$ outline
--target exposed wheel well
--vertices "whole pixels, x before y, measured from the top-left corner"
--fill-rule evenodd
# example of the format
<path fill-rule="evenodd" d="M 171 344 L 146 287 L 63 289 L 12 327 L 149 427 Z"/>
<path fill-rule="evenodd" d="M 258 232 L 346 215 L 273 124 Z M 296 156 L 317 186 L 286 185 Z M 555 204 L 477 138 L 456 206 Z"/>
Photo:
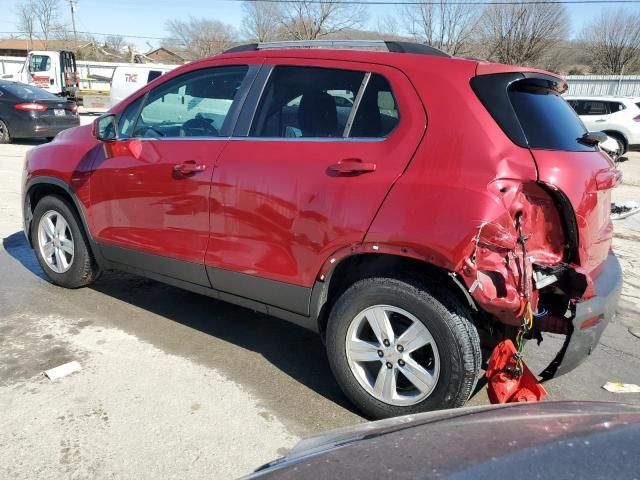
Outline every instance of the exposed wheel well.
<path fill-rule="evenodd" d="M 319 332 L 324 339 L 329 313 L 333 305 L 343 292 L 356 282 L 363 279 L 377 277 L 400 278 L 410 276 L 420 280 L 427 280 L 437 282 L 459 297 L 463 302 L 468 303 L 472 300 L 465 295 L 465 291 L 454 281 L 447 270 L 413 258 L 389 254 L 374 254 L 365 253 L 350 256 L 341 261 L 331 272 L 315 305 Z"/>

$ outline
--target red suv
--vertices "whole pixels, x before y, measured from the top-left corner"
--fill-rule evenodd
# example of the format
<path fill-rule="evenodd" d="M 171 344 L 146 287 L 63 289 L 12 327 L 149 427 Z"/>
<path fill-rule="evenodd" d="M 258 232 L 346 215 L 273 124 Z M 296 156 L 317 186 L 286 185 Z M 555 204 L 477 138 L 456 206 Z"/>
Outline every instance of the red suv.
<path fill-rule="evenodd" d="M 481 349 L 515 334 L 529 306 L 536 316 L 531 337 L 547 331 L 566 335 L 565 345 L 541 376 L 546 378 L 572 370 L 592 351 L 616 307 L 622 282 L 621 267 L 611 250 L 610 191 L 619 181 L 619 172 L 597 145 L 601 135 L 588 132 L 560 94 L 567 88 L 564 80 L 547 72 L 452 57 L 427 46 L 393 42 L 322 42 L 248 45 L 177 68 L 142 88 L 90 125 L 71 129 L 27 153 L 24 177 L 24 228 L 44 271 L 53 283 L 72 289 L 90 284 L 106 269 L 126 270 L 278 317 L 318 332 L 326 342 L 329 362 L 344 393 L 369 417 L 382 417 L 464 405 L 473 391 L 482 365 Z"/>

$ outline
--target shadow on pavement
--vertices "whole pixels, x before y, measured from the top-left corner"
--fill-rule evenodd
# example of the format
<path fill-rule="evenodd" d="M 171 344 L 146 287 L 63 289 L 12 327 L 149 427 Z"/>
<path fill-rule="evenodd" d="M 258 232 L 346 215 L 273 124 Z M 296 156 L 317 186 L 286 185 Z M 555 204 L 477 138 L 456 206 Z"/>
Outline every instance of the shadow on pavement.
<path fill-rule="evenodd" d="M 48 140 L 44 139 L 30 139 L 18 138 L 14 138 L 11 142 L 12 145 L 34 146 L 37 146 L 46 143 L 48 143 Z"/>
<path fill-rule="evenodd" d="M 167 334 L 157 327 L 157 318 L 135 319 L 135 327 L 128 325 L 115 325 L 127 330 L 136 329 L 135 333 L 144 340 L 161 345 L 177 353 L 192 356 L 192 350 L 199 350 L 205 361 L 240 383 L 261 384 L 269 380 L 264 378 L 270 370 L 253 361 L 252 357 L 227 346 L 223 342 L 227 342 L 260 355 L 272 365 L 296 381 L 342 407 L 355 413 L 353 407 L 339 389 L 330 370 L 323 345 L 318 335 L 282 320 L 134 275 L 108 271 L 89 288 L 224 341 L 215 340 L 200 346 L 184 345 L 180 339 L 162 337 Z M 46 279 L 22 231 L 4 238 L 3 244 L 6 251 L 32 273 Z"/>

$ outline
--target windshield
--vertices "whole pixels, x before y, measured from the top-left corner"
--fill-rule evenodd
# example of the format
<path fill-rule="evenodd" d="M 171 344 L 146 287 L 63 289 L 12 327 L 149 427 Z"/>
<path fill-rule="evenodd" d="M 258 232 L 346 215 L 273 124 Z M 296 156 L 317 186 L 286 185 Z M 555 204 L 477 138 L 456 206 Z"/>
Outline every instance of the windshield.
<path fill-rule="evenodd" d="M 39 88 L 28 85 L 20 84 L 7 84 L 0 87 L 5 91 L 17 97 L 22 100 L 26 100 L 30 101 L 37 100 L 61 100 L 60 98 L 46 91 Z"/>

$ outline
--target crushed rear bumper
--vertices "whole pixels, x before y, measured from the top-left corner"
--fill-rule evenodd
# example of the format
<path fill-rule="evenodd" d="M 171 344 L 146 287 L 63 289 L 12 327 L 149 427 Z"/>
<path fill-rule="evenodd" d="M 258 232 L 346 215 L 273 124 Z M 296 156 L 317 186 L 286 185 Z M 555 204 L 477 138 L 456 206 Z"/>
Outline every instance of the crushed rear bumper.
<path fill-rule="evenodd" d="M 622 268 L 615 254 L 610 253 L 600 274 L 594 281 L 595 296 L 576 305 L 575 314 L 572 320 L 572 326 L 562 348 L 550 365 L 541 374 L 542 378 L 547 379 L 567 373 L 579 366 L 591 353 L 595 348 L 607 324 L 614 317 L 620 296 L 623 281 Z"/>

